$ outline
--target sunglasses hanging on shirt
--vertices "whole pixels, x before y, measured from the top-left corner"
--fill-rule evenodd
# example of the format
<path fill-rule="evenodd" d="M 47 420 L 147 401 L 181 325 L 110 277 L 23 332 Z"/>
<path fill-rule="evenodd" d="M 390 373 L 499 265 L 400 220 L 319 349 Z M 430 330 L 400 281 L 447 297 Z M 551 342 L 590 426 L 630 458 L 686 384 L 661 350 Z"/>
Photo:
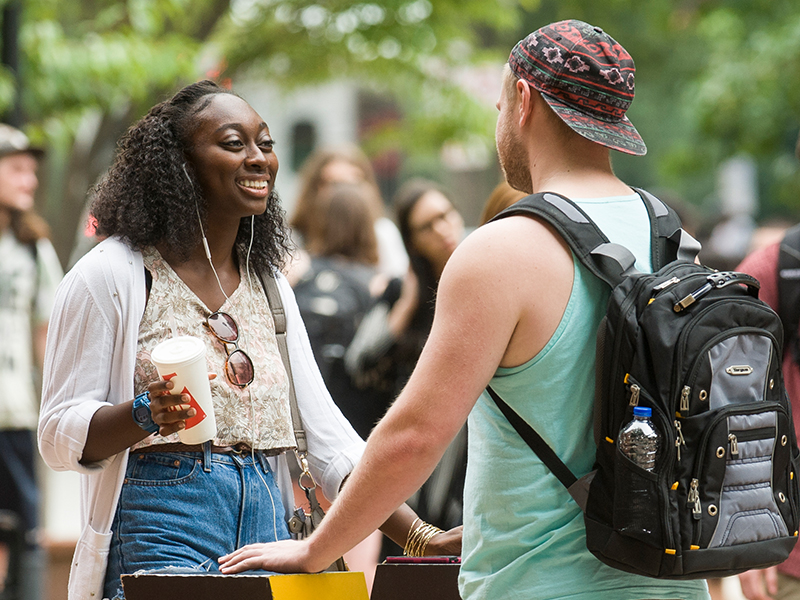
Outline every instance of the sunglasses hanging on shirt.
<path fill-rule="evenodd" d="M 239 332 L 237 323 L 228 313 L 217 311 L 207 317 L 205 324 L 214 336 L 225 344 L 227 356 L 225 367 L 226 376 L 231 384 L 244 388 L 254 381 L 254 364 L 248 355 L 238 347 Z M 230 346 L 235 348 L 231 351 Z"/>

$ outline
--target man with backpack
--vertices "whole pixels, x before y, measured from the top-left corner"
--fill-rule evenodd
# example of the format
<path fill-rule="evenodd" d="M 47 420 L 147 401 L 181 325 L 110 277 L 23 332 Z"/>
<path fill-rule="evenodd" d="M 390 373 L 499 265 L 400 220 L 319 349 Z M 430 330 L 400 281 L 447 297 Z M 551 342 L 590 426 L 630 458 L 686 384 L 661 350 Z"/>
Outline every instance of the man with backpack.
<path fill-rule="evenodd" d="M 0 536 L 0 591 L 5 586 L 11 588 L 10 597 L 32 600 L 40 597 L 44 564 L 37 540 L 39 493 L 35 467 L 37 453 L 35 438 L 39 401 L 34 374 L 42 366 L 47 326 L 56 288 L 62 276 L 62 268 L 48 237 L 48 226 L 34 211 L 34 195 L 38 185 L 36 172 L 42 151 L 32 146 L 24 133 L 8 125 L 0 124 L 0 338 L 4 341 L 0 351 L 0 509 L 5 525 Z"/>
<path fill-rule="evenodd" d="M 452 438 L 468 418 L 469 436 L 460 591 L 465 600 L 525 599 L 616 600 L 667 599 L 699 600 L 709 598 L 704 580 L 668 581 L 625 572 L 637 557 L 634 551 L 614 569 L 590 554 L 578 492 L 567 488 L 528 446 L 485 389 L 488 384 L 526 422 L 533 425 L 568 471 L 581 477 L 592 472 L 596 456 L 593 416 L 597 332 L 609 301 L 609 286 L 579 261 L 557 229 L 539 219 L 511 215 L 479 228 L 457 248 L 441 277 L 433 329 L 409 383 L 369 439 L 366 453 L 316 534 L 305 542 L 248 546 L 221 559 L 223 573 L 256 568 L 284 571 L 317 571 L 369 533 L 426 479 Z M 634 64 L 627 51 L 601 29 L 579 21 L 563 21 L 537 30 L 515 46 L 509 59 L 498 104 L 497 149 L 504 172 L 511 186 L 529 193 L 546 192 L 541 199 L 579 224 L 593 220 L 611 241 L 625 246 L 637 271 L 649 273 L 659 252 L 651 250 L 651 223 L 672 213 L 662 204 L 634 191 L 613 174 L 609 149 L 637 155 L 646 153 L 645 144 L 625 114 L 634 96 Z M 691 524 L 693 506 L 703 515 L 715 511 L 703 495 L 683 513 Z M 664 478 L 633 465 L 627 470 L 653 486 Z M 661 439 L 663 456 L 674 457 L 681 438 Z M 683 558 L 683 549 L 669 546 L 657 549 L 658 557 Z M 631 404 L 646 402 L 633 382 L 628 382 Z M 646 494 L 641 510 L 657 513 L 661 507 Z M 690 499 L 688 480 L 680 483 L 676 498 Z M 605 244 L 610 260 L 620 258 L 616 244 Z M 663 432 L 672 424 L 662 410 L 659 423 Z M 408 533 L 410 542 L 418 539 L 417 527 Z M 736 280 L 730 288 L 746 294 Z M 759 436 L 775 428 L 759 427 Z M 613 517 L 628 518 L 624 509 Z"/>
<path fill-rule="evenodd" d="M 760 298 L 778 312 L 784 324 L 784 338 L 783 371 L 786 389 L 791 400 L 796 431 L 800 431 L 800 339 L 798 335 L 798 320 L 800 316 L 800 225 L 796 225 L 787 232 L 783 240 L 756 250 L 747 256 L 736 270 L 755 276 L 761 284 Z M 795 546 L 789 558 L 778 566 L 763 570 L 754 570 L 743 573 L 739 576 L 743 593 L 748 600 L 785 600 L 800 599 L 800 546 Z M 796 143 L 795 154 L 800 160 L 800 135 Z"/>

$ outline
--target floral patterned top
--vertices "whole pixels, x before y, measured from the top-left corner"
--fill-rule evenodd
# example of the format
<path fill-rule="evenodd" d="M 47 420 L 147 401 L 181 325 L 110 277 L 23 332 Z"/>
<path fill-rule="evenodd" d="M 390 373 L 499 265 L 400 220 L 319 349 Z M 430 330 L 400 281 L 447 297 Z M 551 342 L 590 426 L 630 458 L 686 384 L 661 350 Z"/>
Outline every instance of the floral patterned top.
<path fill-rule="evenodd" d="M 249 279 L 240 260 L 240 285 L 218 310 L 231 314 L 238 325 L 239 333 L 238 347 L 249 355 L 254 365 L 255 379 L 248 387 L 242 388 L 230 385 L 225 374 L 226 348 L 205 325 L 206 319 L 212 312 L 189 288 L 154 248 L 146 248 L 143 252 L 144 265 L 153 278 L 149 298 L 140 324 L 134 386 L 137 394 L 145 391 L 150 383 L 158 378 L 156 367 L 150 360 L 150 352 L 160 342 L 169 337 L 191 335 L 205 341 L 208 371 L 219 375 L 210 382 L 217 430 L 212 444 L 224 446 L 246 441 L 254 448 L 276 454 L 296 447 L 291 420 L 288 379 L 279 351 L 272 314 L 259 278 L 252 271 Z M 155 434 L 135 445 L 133 449 L 156 444 L 181 442 L 177 434 L 164 437 Z"/>

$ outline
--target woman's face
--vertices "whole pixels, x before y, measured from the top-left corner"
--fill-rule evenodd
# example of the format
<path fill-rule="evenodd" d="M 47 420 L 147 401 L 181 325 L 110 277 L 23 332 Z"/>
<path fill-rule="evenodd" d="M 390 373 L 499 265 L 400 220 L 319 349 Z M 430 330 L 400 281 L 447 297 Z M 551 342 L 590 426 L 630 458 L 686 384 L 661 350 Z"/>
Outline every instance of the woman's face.
<path fill-rule="evenodd" d="M 408 217 L 412 244 L 417 253 L 428 260 L 440 272 L 463 236 L 463 221 L 461 217 L 446 197 L 438 191 L 432 190 L 422 195 L 411 210 Z"/>
<path fill-rule="evenodd" d="M 250 105 L 240 98 L 229 94 L 216 94 L 209 105 L 197 115 L 198 124 L 191 138 L 191 148 L 188 155 L 208 204 L 210 224 L 219 219 L 233 218 L 236 222 L 243 217 L 263 213 L 266 209 L 268 196 L 273 189 L 278 169 L 278 160 L 273 150 L 273 142 L 266 124 Z"/>

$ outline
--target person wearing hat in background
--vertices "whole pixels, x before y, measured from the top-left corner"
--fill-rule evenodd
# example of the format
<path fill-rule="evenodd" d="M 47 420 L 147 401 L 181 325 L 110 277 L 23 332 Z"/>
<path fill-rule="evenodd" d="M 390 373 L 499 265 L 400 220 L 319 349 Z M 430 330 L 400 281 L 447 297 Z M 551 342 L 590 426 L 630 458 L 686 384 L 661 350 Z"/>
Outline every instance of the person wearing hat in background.
<path fill-rule="evenodd" d="M 37 539 L 39 495 L 35 471 L 36 442 L 35 435 L 38 419 L 38 392 L 34 374 L 42 367 L 47 326 L 56 288 L 62 277 L 62 269 L 54 249 L 48 239 L 49 230 L 43 219 L 34 212 L 34 197 L 38 184 L 36 172 L 43 150 L 31 146 L 25 133 L 8 125 L 0 124 L 0 337 L 4 342 L 0 347 L 0 510 L 10 527 L 4 539 L 0 539 L 0 588 L 15 586 L 13 597 L 28 600 L 40 599 L 42 558 Z"/>
<path fill-rule="evenodd" d="M 220 559 L 224 573 L 260 568 L 281 571 L 318 571 L 373 530 L 428 477 L 450 441 L 468 418 L 469 448 L 464 500 L 463 554 L 459 585 L 464 600 L 568 598 L 572 600 L 708 599 L 705 581 L 661 581 L 615 570 L 598 561 L 586 548 L 583 515 L 564 487 L 527 446 L 484 391 L 487 383 L 536 429 L 574 473 L 581 476 L 591 471 L 595 456 L 593 421 L 596 332 L 609 296 L 608 287 L 575 260 L 563 239 L 541 221 L 521 216 L 512 216 L 480 226 L 454 251 L 440 279 L 433 328 L 414 372 L 401 394 L 369 437 L 365 454 L 320 527 L 307 541 L 251 545 Z M 624 48 L 601 29 L 579 21 L 562 21 L 537 30 L 514 47 L 505 70 L 496 133 L 499 158 L 509 184 L 527 193 L 553 191 L 576 200 L 610 239 L 632 250 L 638 270 L 651 271 L 649 219 L 643 202 L 612 170 L 609 149 L 636 155 L 646 154 L 646 145 L 625 114 L 634 96 L 634 62 Z M 426 530 L 408 536 L 425 542 Z"/>

